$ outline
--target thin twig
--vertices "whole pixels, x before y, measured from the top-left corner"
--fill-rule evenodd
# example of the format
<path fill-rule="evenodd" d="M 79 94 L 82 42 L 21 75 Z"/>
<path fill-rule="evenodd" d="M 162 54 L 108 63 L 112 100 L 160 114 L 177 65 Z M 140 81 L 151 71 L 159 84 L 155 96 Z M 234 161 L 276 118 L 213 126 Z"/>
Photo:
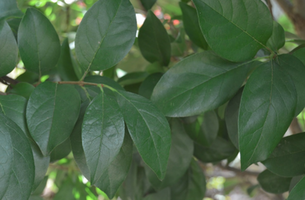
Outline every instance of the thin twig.
<path fill-rule="evenodd" d="M 60 81 L 56 83 L 61 84 L 66 84 L 77 85 L 82 86 L 86 85 L 97 86 L 102 85 L 103 87 L 103 84 L 98 83 L 100 84 L 87 82 L 79 81 Z"/>
<path fill-rule="evenodd" d="M 6 85 L 15 85 L 20 82 L 7 76 L 3 76 L 0 78 L 0 82 L 1 82 Z"/>
<path fill-rule="evenodd" d="M 267 2 L 268 7 L 270 11 L 272 17 L 274 20 L 274 17 L 272 7 L 273 7 L 271 1 L 272 0 L 266 0 Z"/>

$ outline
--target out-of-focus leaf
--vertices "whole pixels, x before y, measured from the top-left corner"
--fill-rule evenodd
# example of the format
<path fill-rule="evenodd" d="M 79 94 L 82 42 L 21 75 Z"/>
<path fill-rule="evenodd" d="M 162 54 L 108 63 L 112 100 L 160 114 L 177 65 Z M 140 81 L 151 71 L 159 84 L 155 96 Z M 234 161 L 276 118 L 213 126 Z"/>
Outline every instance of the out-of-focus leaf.
<path fill-rule="evenodd" d="M 157 1 L 158 0 L 140 0 L 141 2 L 141 3 L 146 10 L 150 10 Z"/>
<path fill-rule="evenodd" d="M 155 86 L 158 82 L 162 76 L 164 74 L 160 73 L 155 73 L 150 75 L 141 83 L 138 94 L 139 93 L 142 96 L 147 97 L 145 98 L 150 99 L 154 88 Z"/>
<path fill-rule="evenodd" d="M 290 183 L 292 178 L 282 177 L 279 176 L 274 174 L 267 170 L 266 170 L 259 174 L 259 175 L 257 178 L 258 181 L 261 187 L 266 191 L 271 193 L 278 194 L 283 193 L 289 190 Z"/>
<path fill-rule="evenodd" d="M 283 27 L 277 22 L 275 21 L 273 21 L 273 31 L 271 36 L 268 40 L 266 45 L 272 50 L 275 51 L 277 51 L 285 45 L 285 35 Z"/>
<path fill-rule="evenodd" d="M 0 20 L 5 19 L 3 18 L 14 17 L 22 17 L 23 13 L 18 9 L 16 1 L 10 0 L 1 0 L 0 3 Z"/>

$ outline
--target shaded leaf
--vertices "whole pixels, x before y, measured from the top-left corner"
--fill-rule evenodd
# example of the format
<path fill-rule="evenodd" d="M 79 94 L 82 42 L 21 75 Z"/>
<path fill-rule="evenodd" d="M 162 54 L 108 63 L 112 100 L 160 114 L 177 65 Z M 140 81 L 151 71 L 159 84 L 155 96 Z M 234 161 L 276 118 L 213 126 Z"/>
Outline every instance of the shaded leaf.
<path fill-rule="evenodd" d="M 20 17 L 24 14 L 18 9 L 16 1 L 8 0 L 1 0 L 0 3 L 0 20 L 5 19 L 3 18 L 14 17 Z"/>
<path fill-rule="evenodd" d="M 82 126 L 82 144 L 89 169 L 90 175 L 90 180 L 94 185 L 102 175 L 119 152 L 121 147 L 123 143 L 125 130 L 124 120 L 119 107 L 117 103 L 114 98 L 108 95 L 105 92 L 101 92 L 97 97 L 95 97 L 86 110 Z"/>
<path fill-rule="evenodd" d="M 277 51 L 285 45 L 285 33 L 283 28 L 278 22 L 274 21 L 273 22 L 273 31 L 271 36 L 268 40 L 266 45 L 272 50 L 275 51 Z"/>
<path fill-rule="evenodd" d="M 166 188 L 166 189 L 159 191 L 158 192 L 147 195 L 143 200 L 168 200 L 172 199 L 170 197 L 171 193 L 169 192 L 171 192 L 169 188 Z"/>
<path fill-rule="evenodd" d="M 305 197 L 305 189 L 304 191 L 305 183 L 305 177 L 303 177 L 295 186 L 291 191 L 287 199 L 288 200 L 304 199 Z"/>
<path fill-rule="evenodd" d="M 146 10 L 150 10 L 157 1 L 158 0 L 140 0 L 141 2 L 141 3 Z"/>
<path fill-rule="evenodd" d="M 114 66 L 115 65 L 124 58 L 132 46 L 135 40 L 137 27 L 134 9 L 129 0 L 114 0 L 110 1 L 106 0 L 99 0 L 87 11 L 77 31 L 75 42 L 76 47 L 75 49 L 77 58 L 81 67 L 85 72 L 86 75 L 89 70 L 104 70 Z"/>
<path fill-rule="evenodd" d="M 18 40 L 19 52 L 26 69 L 33 72 L 38 73 L 40 77 L 43 72 L 47 71 L 55 67 L 60 56 L 60 45 L 59 38 L 53 26 L 50 22 L 41 12 L 37 10 L 32 8 L 28 8 L 25 15 L 22 20 L 19 27 L 18 36 Z"/>
<path fill-rule="evenodd" d="M 8 24 L 4 20 L 0 21 L 0 45 L 1 43 L 0 52 L 0 61 L 1 59 L 0 66 L 0 77 L 4 76 L 10 72 L 16 67 L 18 60 L 18 47 L 14 36 L 12 31 Z M 2 4 L 0 1 L 0 18 L 1 16 L 1 8 L 2 10 L 1 4 Z"/>
<path fill-rule="evenodd" d="M 69 137 L 68 139 L 59 145 L 55 148 L 54 149 L 50 155 L 50 162 L 54 162 L 66 157 L 67 156 L 68 156 L 71 151 L 71 143 Z"/>
<path fill-rule="evenodd" d="M 129 132 L 133 141 L 145 163 L 155 172 L 159 179 L 163 179 L 165 175 L 170 148 L 171 142 L 170 129 L 168 123 L 166 119 L 162 114 L 150 101 L 143 97 L 135 94 L 123 91 L 117 91 L 115 94 Z"/>
<path fill-rule="evenodd" d="M 95 186 L 96 186 L 107 194 L 110 199 L 112 199 L 123 182 L 128 174 L 132 159 L 133 145 L 132 141 L 129 135 L 126 132 L 124 142 L 118 154 L 108 167 L 107 169 L 102 175 L 96 183 Z"/>
<path fill-rule="evenodd" d="M 44 82 L 35 88 L 29 99 L 26 112 L 27 124 L 31 135 L 45 156 L 50 154 L 51 151 L 57 146 L 66 140 L 70 135 L 72 131 L 79 114 L 80 106 L 80 98 L 78 93 L 73 86 L 69 85 L 61 85 L 54 83 L 48 82 Z"/>
<path fill-rule="evenodd" d="M 25 97 L 27 99 L 29 99 L 30 96 L 33 91 L 34 91 L 35 87 L 32 85 L 26 82 L 20 82 L 15 85 L 14 84 L 10 90 L 8 87 L 7 93 L 11 94 L 15 94 Z"/>
<path fill-rule="evenodd" d="M 202 33 L 200 28 L 198 19 L 196 9 L 192 7 L 187 5 L 186 3 L 180 2 L 179 4 L 183 14 L 183 24 L 186 32 L 192 42 L 198 46 L 204 49 L 208 49 L 208 45 Z"/>
<path fill-rule="evenodd" d="M 171 55 L 171 51 L 170 40 L 166 30 L 163 25 L 160 21 L 154 14 L 153 12 L 149 10 L 145 21 L 139 31 L 138 41 L 141 52 L 144 58 L 148 61 L 152 63 L 156 62 L 156 61 L 165 66 L 169 65 Z"/>
<path fill-rule="evenodd" d="M 257 178 L 258 181 L 261 187 L 266 191 L 271 193 L 278 194 L 283 193 L 289 190 L 289 186 L 291 181 L 291 178 L 281 177 L 274 174 L 267 170 L 266 170 L 259 174 L 259 175 Z"/>
<path fill-rule="evenodd" d="M 167 169 L 165 177 L 161 182 L 153 171 L 147 167 L 145 169 L 146 175 L 153 187 L 159 190 L 167 187 L 178 181 L 186 172 L 188 168 L 193 157 L 193 153 L 194 147 L 193 141 L 189 138 L 184 129 L 181 123 L 178 119 L 172 119 L 171 124 L 170 122 L 172 134 L 172 142 L 171 146 L 170 153 L 167 165 Z"/>
<path fill-rule="evenodd" d="M 125 85 L 129 85 L 142 82 L 149 74 L 146 72 L 131 72 L 133 73 L 129 73 L 118 79 L 118 83 L 125 86 Z"/>
<path fill-rule="evenodd" d="M 271 172 L 280 176 L 287 177 L 291 177 L 300 175 L 305 174 L 305 170 L 304 166 L 305 162 L 304 153 L 305 155 L 305 149 L 304 145 L 305 141 L 305 133 L 297 134 L 283 138 L 268 158 L 268 159 L 262 162 L 267 168 Z"/>
<path fill-rule="evenodd" d="M 287 73 L 281 69 L 280 65 L 284 65 L 281 62 L 279 63 L 272 61 L 262 65 L 255 70 L 250 77 L 243 91 L 242 97 L 240 105 L 238 126 L 239 134 L 239 147 L 241 154 L 241 168 L 243 170 L 253 163 L 267 159 L 281 139 L 288 128 L 294 116 L 296 104 L 296 94 L 295 87 L 291 79 Z"/>
<path fill-rule="evenodd" d="M 221 56 L 229 60 L 238 62 L 248 60 L 254 57 L 259 49 L 263 48 L 272 34 L 272 18 L 266 5 L 262 1 L 256 0 L 235 0 L 237 1 L 230 0 L 226 1 L 220 0 L 194 0 L 198 15 L 200 27 L 205 38 L 211 49 Z"/>
<path fill-rule="evenodd" d="M 154 88 L 155 86 L 158 82 L 162 76 L 164 74 L 160 73 L 155 73 L 150 75 L 141 83 L 138 94 L 148 99 L 150 99 Z"/>
<path fill-rule="evenodd" d="M 233 63 L 223 59 L 210 52 L 205 52 L 193 55 L 186 58 L 167 71 L 162 77 L 154 89 L 152 96 L 152 100 L 166 116 L 175 117 L 179 117 L 192 116 L 210 110 L 217 108 L 231 98 L 238 90 L 247 76 L 250 64 L 246 63 Z"/>

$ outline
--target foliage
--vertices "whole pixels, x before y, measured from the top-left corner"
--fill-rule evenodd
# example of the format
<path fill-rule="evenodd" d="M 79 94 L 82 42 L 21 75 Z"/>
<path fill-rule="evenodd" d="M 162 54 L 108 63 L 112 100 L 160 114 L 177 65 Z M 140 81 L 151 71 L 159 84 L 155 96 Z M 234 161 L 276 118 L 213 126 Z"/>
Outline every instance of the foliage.
<path fill-rule="evenodd" d="M 278 194 L 291 190 L 290 199 L 304 199 L 304 133 L 283 137 L 291 122 L 305 107 L 305 66 L 304 58 L 305 49 L 302 45 L 290 52 L 285 45 L 285 33 L 280 24 L 273 20 L 268 8 L 261 0 L 205 0 L 181 1 L 174 9 L 166 8 L 172 16 L 161 16 L 151 10 L 157 0 L 143 0 L 136 2 L 125 0 L 78 1 L 70 3 L 66 1 L 20 1 L 16 1 L 2 0 L 0 4 L 0 70 L 1 82 L 9 86 L 0 97 L 0 199 L 12 199 L 16 200 L 39 199 L 49 179 L 58 187 L 54 199 L 97 199 L 98 194 L 105 197 L 138 200 L 203 200 L 206 190 L 206 179 L 200 163 L 217 163 L 223 160 L 232 161 L 240 151 L 241 169 L 246 170 L 250 165 L 260 162 L 268 168 L 258 176 L 258 182 L 265 191 Z M 140 4 L 146 16 L 145 22 L 138 30 L 134 5 Z M 16 68 L 23 72 L 14 80 L 6 75 Z M 55 15 L 66 16 L 64 21 Z M 305 42 L 298 38 L 297 44 Z"/>

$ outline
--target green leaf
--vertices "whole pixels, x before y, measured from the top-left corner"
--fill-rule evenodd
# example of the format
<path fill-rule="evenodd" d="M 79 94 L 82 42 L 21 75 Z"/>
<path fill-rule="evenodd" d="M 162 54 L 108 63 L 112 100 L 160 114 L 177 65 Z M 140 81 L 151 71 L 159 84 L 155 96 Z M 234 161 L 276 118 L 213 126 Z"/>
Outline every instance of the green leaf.
<path fill-rule="evenodd" d="M 119 105 L 129 132 L 133 141 L 145 163 L 155 172 L 159 179 L 163 179 L 166 173 L 166 169 L 168 160 L 171 143 L 170 128 L 166 119 L 158 109 L 152 104 L 152 102 L 141 96 L 131 93 L 123 91 L 117 91 L 116 94 L 117 100 Z"/>
<path fill-rule="evenodd" d="M 116 101 L 112 96 L 108 95 L 104 92 L 103 92 L 96 97 L 95 97 L 86 110 L 86 112 L 83 120 L 82 131 L 82 143 L 87 163 L 89 168 L 90 174 L 90 180 L 94 185 L 102 175 L 119 152 L 121 147 L 123 143 L 125 130 L 124 120 L 119 107 Z"/>
<path fill-rule="evenodd" d="M 2 199 L 6 199 L 23 200 L 29 198 L 32 190 L 32 186 L 34 182 L 35 170 L 33 156 L 30 144 L 28 139 L 20 128 L 12 121 L 8 118 L 1 114 L 0 115 L 1 127 L 5 133 L 10 135 L 12 142 L 12 149 L 14 153 L 12 157 L 13 161 L 10 172 L 10 178 L 9 182 L 5 182 L 8 186 L 4 195 Z M 4 140 L 7 138 L 3 136 Z M 7 157 L 4 155 L 4 159 Z M 5 162 L 7 160 L 2 160 Z M 5 180 L 5 174 L 4 177 Z"/>
<path fill-rule="evenodd" d="M 10 94 L 15 94 L 25 97 L 27 99 L 29 99 L 30 96 L 33 91 L 34 91 L 35 87 L 32 85 L 26 82 L 22 82 L 18 83 L 16 85 L 12 85 L 12 89 L 8 88 L 7 93 Z"/>
<path fill-rule="evenodd" d="M 213 50 L 222 57 L 232 61 L 238 62 L 248 60 L 254 57 L 259 49 L 263 48 L 272 34 L 272 18 L 266 5 L 261 0 L 235 0 L 237 1 L 230 0 L 226 1 L 222 0 L 194 0 L 198 15 L 199 20 L 199 24 L 207 42 L 211 48 Z"/>
<path fill-rule="evenodd" d="M 157 1 L 158 0 L 140 0 L 141 2 L 141 3 L 146 10 L 150 10 Z"/>
<path fill-rule="evenodd" d="M 47 18 L 39 11 L 30 7 L 27 11 L 20 24 L 18 34 L 18 43 L 20 55 L 26 69 L 33 72 L 37 73 L 41 76 L 43 72 L 45 72 L 55 67 L 60 56 L 60 44 L 58 36 L 53 26 Z"/>
<path fill-rule="evenodd" d="M 228 158 L 236 153 L 236 149 L 232 143 L 220 137 L 217 137 L 211 145 L 207 147 L 205 146 L 199 145 L 199 144 L 195 142 L 194 155 L 197 158 L 201 161 L 205 163 L 215 162 L 219 162 L 220 161 Z"/>
<path fill-rule="evenodd" d="M 241 88 L 235 96 L 231 99 L 226 107 L 225 114 L 225 120 L 226 126 L 228 133 L 228 135 L 231 141 L 237 149 L 239 149 L 238 136 L 238 116 L 241 98 L 243 90 L 243 88 Z"/>
<path fill-rule="evenodd" d="M 0 21 L 0 45 L 1 43 L 0 52 L 0 61 L 1 59 L 0 66 L 0 77 L 4 76 L 10 72 L 16 67 L 18 60 L 18 47 L 14 36 L 12 31 L 8 24 L 4 20 Z M 1 15 L 1 11 L 2 7 L 0 2 L 0 17 Z"/>
<path fill-rule="evenodd" d="M 61 48 L 61 52 L 57 65 L 57 67 L 61 80 L 66 81 L 77 81 L 79 80 L 74 70 L 74 69 L 70 53 L 71 53 L 70 51 L 68 39 L 67 37 L 63 42 Z"/>
<path fill-rule="evenodd" d="M 150 99 L 154 88 L 162 76 L 164 74 L 160 73 L 156 73 L 149 75 L 141 84 L 139 90 L 139 95 L 140 95 L 147 98 L 148 99 Z"/>
<path fill-rule="evenodd" d="M 33 84 L 39 81 L 39 77 L 36 73 L 28 71 L 25 71 L 25 72 L 16 78 L 16 80 L 20 81 L 21 82 L 27 82 L 31 84 Z"/>
<path fill-rule="evenodd" d="M 0 155 L 0 169 L 1 167 L 0 176 L 0 200 L 3 197 L 8 187 L 8 183 L 10 178 L 10 174 L 13 164 L 13 159 L 14 153 L 12 145 L 12 140 L 10 134 L 7 134 L 11 131 L 6 123 L 8 120 L 7 118 L 2 115 L 4 114 L 0 114 L 0 119 L 1 117 L 0 124 L 0 139 L 1 137 L 0 144 L 0 150 L 1 148 Z"/>
<path fill-rule="evenodd" d="M 268 158 L 268 159 L 262 162 L 267 168 L 271 172 L 280 176 L 287 177 L 291 177 L 300 175 L 305 174 L 305 170 L 304 166 L 305 162 L 304 153 L 305 155 L 305 149 L 304 145 L 305 141 L 305 133 L 297 134 L 283 138 L 275 149 L 272 153 Z"/>
<path fill-rule="evenodd" d="M 36 87 L 31 95 L 27 107 L 26 114 L 27 124 L 31 135 L 35 141 L 38 145 L 44 156 L 49 155 L 54 148 L 65 141 L 70 135 L 77 120 L 80 108 L 80 98 L 78 93 L 73 86 L 69 85 L 62 85 L 55 83 L 45 82 Z"/>
<path fill-rule="evenodd" d="M 218 133 L 219 128 L 219 124 L 218 117 L 215 111 L 208 111 L 198 116 L 195 122 L 191 123 L 185 123 L 184 126 L 187 133 L 194 141 L 202 145 L 207 146 L 211 145 L 216 138 Z"/>
<path fill-rule="evenodd" d="M 92 83 L 103 84 L 107 85 L 117 90 L 124 90 L 120 84 L 119 84 L 115 81 L 107 77 L 101 76 L 88 76 L 83 80 L 86 82 Z M 100 89 L 95 86 L 94 85 L 95 89 L 93 89 L 94 88 L 89 86 L 86 88 L 88 88 L 95 90 L 99 90 L 100 93 Z"/>
<path fill-rule="evenodd" d="M 146 72 L 131 72 L 133 73 L 129 73 L 125 75 L 119 79 L 118 78 L 118 83 L 125 86 L 126 85 L 131 85 L 137 83 L 143 82 L 143 80 L 150 74 Z"/>
<path fill-rule="evenodd" d="M 1 0 L 0 3 L 0 20 L 10 17 L 20 17 L 24 14 L 18 9 L 16 1 L 10 0 Z"/>
<path fill-rule="evenodd" d="M 305 177 L 303 177 L 291 191 L 287 199 L 288 200 L 304 199 L 305 199 L 305 189 L 304 191 L 305 183 Z"/>
<path fill-rule="evenodd" d="M 60 186 L 58 191 L 54 197 L 53 200 L 76 200 L 75 196 L 74 198 L 73 190 L 76 188 L 74 188 L 75 182 L 74 184 L 70 177 L 69 178 L 65 180 L 61 186 Z"/>
<path fill-rule="evenodd" d="M 184 129 L 182 124 L 181 124 L 180 120 L 176 119 L 172 119 L 171 124 L 170 122 L 172 134 L 172 142 L 171 146 L 170 153 L 167 165 L 167 169 L 165 177 L 161 182 L 153 171 L 147 167 L 145 169 L 146 175 L 153 187 L 159 190 L 167 187 L 178 181 L 186 172 L 193 158 L 193 154 L 194 146 L 193 141 L 189 138 Z"/>
<path fill-rule="evenodd" d="M 304 91 L 305 85 L 305 78 L 304 80 L 305 74 L 305 63 L 300 62 L 300 60 L 295 58 L 294 56 L 287 54 L 283 55 L 281 55 L 277 57 L 278 61 L 280 64 L 281 68 L 285 73 L 289 74 L 292 79 L 296 89 L 297 95 L 297 105 L 295 111 L 295 116 L 296 116 L 302 111 L 305 106 L 305 95 Z"/>
<path fill-rule="evenodd" d="M 166 30 L 163 25 L 160 21 L 154 14 L 153 12 L 149 10 L 145 21 L 139 31 L 138 41 L 141 52 L 144 58 L 151 63 L 158 62 L 164 66 L 166 66 L 169 64 L 171 55 L 171 49 L 170 40 Z"/>
<path fill-rule="evenodd" d="M 295 87 L 289 75 L 281 69 L 283 64 L 272 60 L 271 62 L 263 64 L 254 71 L 247 82 L 243 92 L 240 105 L 238 126 L 239 136 L 239 147 L 241 155 L 241 168 L 243 170 L 253 163 L 267 159 L 282 138 L 289 126 L 294 116 L 297 98 Z"/>
<path fill-rule="evenodd" d="M 273 31 L 271 36 L 268 40 L 266 45 L 272 50 L 276 52 L 277 51 L 285 45 L 285 33 L 283 28 L 280 24 L 275 21 L 273 21 Z"/>
<path fill-rule="evenodd" d="M 183 14 L 183 24 L 186 32 L 192 42 L 198 46 L 204 49 L 208 49 L 208 45 L 202 33 L 200 28 L 198 19 L 196 9 L 192 7 L 187 5 L 186 3 L 180 2 L 179 4 Z"/>
<path fill-rule="evenodd" d="M 171 200 L 202 200 L 205 195 L 206 187 L 206 183 L 204 175 L 198 163 L 193 159 L 189 168 L 185 175 L 180 179 L 178 183 L 177 183 L 171 187 Z"/>
<path fill-rule="evenodd" d="M 166 189 L 159 191 L 155 193 L 150 194 L 146 196 L 145 197 L 143 200 L 170 200 L 171 198 L 170 199 L 171 193 L 169 192 L 171 192 L 169 188 L 166 188 Z"/>
<path fill-rule="evenodd" d="M 76 49 L 75 49 L 77 58 L 81 67 L 85 72 L 86 75 L 89 70 L 104 70 L 114 66 L 115 65 L 124 58 L 132 46 L 135 40 L 137 27 L 134 9 L 129 0 L 114 0 L 110 1 L 106 0 L 99 0 L 88 10 L 79 27 L 77 32 L 75 41 Z"/>
<path fill-rule="evenodd" d="M 129 135 L 126 133 L 125 135 L 124 142 L 121 148 L 119 153 L 111 163 L 108 167 L 107 169 L 102 175 L 95 185 L 96 186 L 107 194 L 110 199 L 112 199 L 123 182 L 127 176 L 128 174 L 132 159 L 133 145 L 132 141 Z"/>
<path fill-rule="evenodd" d="M 270 193 L 278 194 L 283 193 L 289 190 L 290 183 L 292 178 L 281 177 L 274 174 L 267 170 L 266 170 L 259 174 L 259 175 L 257 178 L 258 181 L 261 187 L 266 191 Z"/>
<path fill-rule="evenodd" d="M 50 162 L 54 162 L 66 157 L 67 156 L 68 156 L 71 151 L 71 143 L 69 138 L 55 148 L 54 149 L 50 155 Z"/>
<path fill-rule="evenodd" d="M 292 56 L 293 55 L 296 57 L 305 65 L 305 57 L 304 56 L 305 52 L 305 48 L 301 48 L 299 49 L 298 49 L 292 52 Z"/>
<path fill-rule="evenodd" d="M 208 51 L 190 56 L 180 62 L 166 72 L 162 77 L 154 89 L 152 96 L 152 100 L 157 106 L 166 116 L 175 117 L 183 117 L 196 115 L 219 107 L 231 98 L 239 89 L 246 78 L 249 68 L 248 63 L 233 63 L 223 59 Z"/>

